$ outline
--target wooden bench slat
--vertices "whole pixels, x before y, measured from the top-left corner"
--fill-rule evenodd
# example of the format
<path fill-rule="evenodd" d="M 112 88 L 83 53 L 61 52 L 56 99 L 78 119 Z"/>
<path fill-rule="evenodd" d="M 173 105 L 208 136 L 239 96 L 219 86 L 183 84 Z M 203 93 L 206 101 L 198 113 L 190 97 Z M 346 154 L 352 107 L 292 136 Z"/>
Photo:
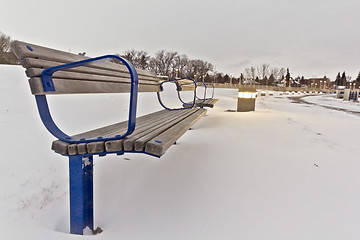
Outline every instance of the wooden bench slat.
<path fill-rule="evenodd" d="M 55 87 L 56 92 L 45 92 L 43 88 L 43 84 L 42 83 L 41 78 L 30 78 L 29 81 L 31 89 L 32 94 L 36 95 L 53 94 L 69 94 L 92 93 L 122 93 L 130 91 L 130 83 L 122 83 L 122 84 L 111 82 L 89 81 L 82 81 L 66 79 L 61 79 L 53 78 L 53 82 Z M 139 87 L 139 92 L 157 92 L 161 91 L 159 85 L 147 84 L 140 84 Z"/>
<path fill-rule="evenodd" d="M 135 131 L 129 136 L 128 136 L 124 139 L 109 141 L 108 140 L 105 144 L 105 149 L 109 152 L 120 151 L 124 149 L 127 151 L 129 151 L 133 150 L 133 146 L 129 146 L 129 144 L 133 144 L 131 142 L 134 137 L 143 134 L 146 129 L 148 129 L 152 127 L 160 124 L 169 120 L 170 119 L 175 117 L 181 114 L 180 112 L 171 114 L 171 112 L 167 110 L 158 112 L 160 114 L 159 115 L 155 117 L 147 116 L 147 118 L 142 121 L 137 121 L 137 125 Z"/>
<path fill-rule="evenodd" d="M 36 58 L 51 61 L 67 63 L 89 59 L 89 57 L 79 55 L 58 50 L 48 48 L 24 42 L 16 41 L 11 43 L 11 48 L 15 55 L 20 59 L 28 57 Z M 108 70 L 113 70 L 117 71 L 120 70 L 126 72 L 128 71 L 125 65 L 108 62 L 100 62 L 98 63 L 91 64 L 91 67 L 103 69 Z M 144 75 L 153 76 L 153 74 L 143 70 L 137 68 L 138 75 Z M 31 47 L 32 51 L 27 47 Z"/>
<path fill-rule="evenodd" d="M 131 83 L 131 79 L 126 77 L 127 76 L 119 77 L 107 76 L 91 74 L 78 73 L 76 72 L 58 71 L 53 74 L 53 78 L 67 79 L 78 80 L 99 81 L 108 82 Z M 41 77 L 41 74 L 43 70 L 38 68 L 31 68 L 26 71 L 27 76 L 31 78 L 32 77 Z M 141 78 L 139 78 L 139 85 L 143 84 L 158 85 L 158 82 Z"/>
<path fill-rule="evenodd" d="M 186 110 L 188 112 L 179 117 L 174 119 L 171 121 L 167 123 L 162 125 L 155 129 L 152 129 L 152 131 L 148 131 L 146 135 L 142 136 L 134 141 L 134 149 L 137 151 L 144 151 L 146 142 L 147 142 L 158 135 L 165 131 L 169 128 L 177 124 L 185 119 L 197 111 L 197 109 Z"/>
<path fill-rule="evenodd" d="M 201 100 L 196 100 L 195 103 L 194 107 L 208 107 L 213 108 L 214 106 L 218 101 L 218 99 L 206 99 L 205 101 Z M 183 103 L 183 107 L 191 107 L 193 103 L 194 102 L 188 102 L 184 104 Z"/>
<path fill-rule="evenodd" d="M 205 109 L 197 109 L 197 111 L 193 114 L 190 117 L 186 118 L 186 121 L 182 121 L 170 128 L 165 131 L 159 135 L 147 142 L 145 148 L 145 152 L 146 152 L 153 155 L 159 156 L 163 155 L 168 148 L 173 144 L 197 121 L 205 114 L 207 110 Z"/>
<path fill-rule="evenodd" d="M 124 121 L 107 126 L 82 133 L 77 134 L 72 136 L 79 139 L 82 138 L 92 138 L 101 136 L 105 137 L 117 135 L 117 134 L 122 135 L 127 131 L 128 124 L 127 121 Z M 77 149 L 67 149 L 73 146 L 71 144 L 57 140 L 52 143 L 52 150 L 61 154 L 68 154 L 73 155 L 77 154 Z M 138 117 L 136 123 L 136 128 L 138 128 L 145 124 L 152 121 L 162 117 L 167 114 L 168 110 L 162 110 L 147 115 Z M 86 143 L 84 146 L 86 153 Z M 122 139 L 116 141 L 124 141 Z M 76 148 L 76 144 L 74 144 Z M 121 149 L 117 151 L 121 151 Z"/>
<path fill-rule="evenodd" d="M 134 133 L 124 139 L 109 141 L 101 141 L 88 143 L 74 144 L 65 143 L 59 140 L 54 141 L 51 148 L 56 152 L 62 154 L 67 154 L 71 155 L 91 153 L 95 154 L 104 152 L 105 151 L 109 152 L 128 151 L 136 150 L 137 151 L 144 151 L 146 142 L 156 137 L 171 128 L 183 122 L 189 122 L 188 118 L 193 119 L 193 115 L 200 112 L 204 112 L 203 109 L 186 109 L 188 110 L 174 111 L 162 110 L 139 118 L 137 122 L 137 126 Z M 101 136 L 105 137 L 120 134 L 125 132 L 127 127 L 127 121 L 101 128 L 74 136 L 80 138 L 97 137 Z M 125 141 L 127 141 L 126 150 L 125 147 Z"/>
<path fill-rule="evenodd" d="M 150 124 L 147 126 L 145 126 L 137 132 L 135 132 L 131 135 L 128 137 L 124 139 L 124 150 L 129 151 L 135 150 L 138 151 L 143 151 L 144 149 L 144 145 L 141 145 L 143 141 L 147 141 L 143 138 L 151 139 L 152 137 L 150 136 L 155 136 L 157 135 L 166 129 L 187 117 L 192 114 L 195 110 L 184 110 L 180 111 L 176 111 L 174 112 L 169 111 L 169 115 L 160 121 L 155 123 L 156 124 Z M 140 142 L 139 139 L 143 139 Z"/>
<path fill-rule="evenodd" d="M 27 76 L 31 77 L 40 76 L 41 72 L 39 73 L 39 70 L 36 70 L 38 71 L 33 73 L 31 69 L 42 69 L 40 71 L 41 71 L 46 68 L 52 67 L 64 64 L 65 63 L 49 61 L 40 59 L 29 58 L 25 58 L 20 61 L 23 67 L 27 69 L 28 74 Z M 130 75 L 128 71 L 121 71 L 107 70 L 95 68 L 93 68 L 86 66 L 80 66 L 82 67 L 70 68 L 72 69 L 67 69 L 66 72 L 73 72 L 98 75 L 118 77 L 123 77 L 130 78 Z M 159 77 L 146 75 L 138 74 L 139 79 L 150 80 L 158 83 L 161 79 Z"/>
<path fill-rule="evenodd" d="M 182 91 L 194 91 L 195 89 L 195 85 L 193 81 L 188 79 L 180 79 L 182 80 L 177 80 L 176 84 L 179 86 L 181 86 Z"/>
<path fill-rule="evenodd" d="M 140 121 L 137 121 L 136 127 L 133 133 L 129 136 L 123 139 L 108 141 L 105 142 L 105 149 L 110 152 L 125 150 L 127 151 L 131 151 L 133 147 L 127 147 L 126 149 L 125 142 L 131 137 L 141 134 L 148 129 L 158 125 L 163 123 L 181 114 L 182 113 L 172 113 L 166 110 L 167 111 L 160 111 L 156 116 L 152 115 L 148 115 L 143 117 Z M 103 146 L 103 142 L 96 142 L 91 144 L 87 144 L 88 152 L 92 152 L 92 153 L 96 152 L 98 148 Z M 107 137 L 124 134 L 127 129 L 127 125 L 126 127 L 117 130 L 110 133 L 99 135 L 103 137 Z M 98 143 L 101 146 L 97 146 Z M 129 146 L 129 143 L 126 144 Z"/>

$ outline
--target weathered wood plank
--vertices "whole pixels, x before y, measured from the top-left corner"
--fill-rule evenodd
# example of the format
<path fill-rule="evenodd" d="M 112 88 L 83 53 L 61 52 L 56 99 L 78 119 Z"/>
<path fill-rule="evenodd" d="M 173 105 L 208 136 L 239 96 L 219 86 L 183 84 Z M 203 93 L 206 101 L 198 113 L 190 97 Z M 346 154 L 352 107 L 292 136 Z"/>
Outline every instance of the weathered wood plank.
<path fill-rule="evenodd" d="M 134 131 L 130 136 L 134 136 L 133 135 L 138 133 L 138 132 L 142 131 L 143 128 L 149 128 L 154 122 L 158 122 L 165 118 L 169 114 L 167 110 L 161 110 L 163 111 L 158 111 L 157 114 L 151 114 L 138 118 L 136 122 L 136 127 Z M 123 143 L 126 138 L 124 139 L 115 140 L 107 141 L 105 143 L 105 148 L 108 152 L 112 152 L 124 150 Z M 101 137 L 109 137 L 119 135 L 124 135 L 127 130 L 127 126 L 122 128 L 121 128 L 114 131 L 110 133 L 102 134 Z M 118 144 L 122 144 L 121 148 Z M 91 146 L 94 148 L 97 146 Z M 103 143 L 99 143 L 97 144 L 101 144 Z M 97 143 L 92 143 L 95 144 Z"/>
<path fill-rule="evenodd" d="M 109 82 L 87 81 L 82 81 L 66 79 L 61 79 L 53 78 L 53 82 L 55 87 L 56 92 L 45 92 L 43 88 L 43 84 L 42 83 L 41 78 L 30 78 L 29 82 L 32 94 L 36 95 L 53 94 L 67 94 L 90 93 L 124 93 L 130 91 L 130 84 L 124 83 L 121 84 L 117 83 Z M 139 87 L 139 92 L 155 92 L 162 91 L 158 85 L 148 84 L 140 84 Z"/>
<path fill-rule="evenodd" d="M 59 71 L 54 73 L 53 76 L 55 78 L 66 78 L 70 79 L 89 80 L 105 81 L 120 82 L 130 82 L 130 74 L 126 73 L 119 73 L 110 75 L 111 71 L 105 74 L 99 74 L 97 71 L 100 69 L 92 69 L 96 71 L 87 71 L 89 72 L 81 71 Z M 159 79 L 146 76 L 142 76 L 140 75 L 138 76 L 139 82 L 139 84 L 143 83 L 150 84 L 159 84 Z M 31 67 L 33 68 L 28 68 L 26 71 L 26 75 L 31 78 L 32 77 L 41 77 L 41 76 L 43 69 L 41 68 L 35 68 Z M 102 71 L 107 71 L 105 70 L 99 70 Z"/>
<path fill-rule="evenodd" d="M 163 134 L 171 129 L 179 125 L 180 127 L 174 128 L 180 132 L 177 136 L 174 130 L 167 134 L 172 134 L 176 139 L 180 136 L 207 111 L 203 109 L 187 109 L 189 110 L 173 111 L 164 110 L 144 116 L 140 117 L 136 129 L 133 134 L 124 139 L 112 141 L 101 141 L 89 143 L 73 144 L 64 143 L 58 140 L 53 142 L 52 149 L 59 153 L 72 155 L 90 153 L 97 154 L 105 151 L 110 152 L 116 152 L 124 150 L 129 151 L 135 150 L 140 151 L 146 150 L 147 142 L 154 139 L 155 143 L 164 140 Z M 108 135 L 115 135 L 120 131 L 124 132 L 126 130 L 124 126 L 127 122 L 122 122 L 122 123 L 111 125 L 107 127 L 98 129 L 77 135 L 83 137 L 94 137 Z M 159 155 L 161 151 L 165 152 L 168 147 L 169 143 L 162 142 L 161 148 L 156 146 L 154 151 L 152 145 L 150 147 L 149 153 L 154 155 L 161 156 L 163 153 Z M 125 141 L 129 142 L 125 150 Z M 114 128 L 117 127 L 123 127 L 123 129 Z M 100 135 L 95 135 L 96 134 L 102 134 Z"/>
<path fill-rule="evenodd" d="M 190 112 L 190 114 L 185 115 L 176 119 L 175 120 L 165 124 L 143 136 L 137 139 L 136 140 L 134 144 L 134 149 L 137 151 L 142 151 L 145 149 L 145 145 L 148 141 L 162 133 L 173 126 L 177 125 L 178 124 L 185 119 L 191 115 L 198 111 L 198 109 L 193 109 L 189 110 Z"/>
<path fill-rule="evenodd" d="M 69 155 L 76 155 L 78 152 L 78 144 L 69 144 L 68 147 L 68 151 Z"/>
<path fill-rule="evenodd" d="M 55 140 L 57 141 L 53 141 L 52 144 L 51 149 L 55 151 L 56 153 L 63 154 L 68 154 L 68 149 L 69 143 L 63 142 L 59 140 Z"/>
<path fill-rule="evenodd" d="M 157 112 L 156 112 L 137 118 L 135 131 L 129 136 L 131 136 L 134 134 L 138 133 L 139 131 L 153 122 L 157 122 L 164 118 L 168 113 L 170 111 L 166 110 L 162 110 Z M 105 143 L 105 147 L 106 151 L 110 152 L 114 152 L 121 151 L 124 149 L 123 144 L 124 140 L 128 138 L 127 136 L 125 139 L 106 141 Z M 109 137 L 108 136 L 120 134 L 121 135 L 126 132 L 126 128 L 122 128 L 124 129 L 118 129 L 110 134 L 101 135 L 107 137 Z"/>
<path fill-rule="evenodd" d="M 87 153 L 87 146 L 86 148 L 87 144 L 85 143 L 79 143 L 81 144 L 77 144 L 77 150 L 78 154 L 83 154 Z"/>
<path fill-rule="evenodd" d="M 174 143 L 196 122 L 206 113 L 206 109 L 197 109 L 199 110 L 186 119 L 186 121 L 182 121 L 167 130 L 149 141 L 146 143 L 145 152 L 149 153 L 150 154 L 158 156 L 162 156 L 169 147 Z"/>
<path fill-rule="evenodd" d="M 101 153 L 105 151 L 105 143 L 104 141 L 100 141 L 98 142 L 94 142 L 88 143 L 86 144 L 87 148 L 87 152 L 90 153 Z"/>
<path fill-rule="evenodd" d="M 213 101 L 211 103 L 213 106 L 216 105 L 219 100 L 220 99 L 213 99 Z"/>
<path fill-rule="evenodd" d="M 182 110 L 180 111 L 168 111 L 168 114 L 161 119 L 152 122 L 147 125 L 137 129 L 133 134 L 128 137 L 124 139 L 124 150 L 126 151 L 130 151 L 134 150 L 141 151 L 143 150 L 143 146 L 139 146 L 136 148 L 135 146 L 138 139 L 142 139 L 146 136 L 151 139 L 151 136 L 154 135 L 158 134 L 165 129 L 175 124 L 193 113 L 193 110 Z"/>
<path fill-rule="evenodd" d="M 139 148 L 135 149 L 134 145 L 136 140 L 145 136 L 147 136 L 147 139 L 150 139 L 168 128 L 181 121 L 198 110 L 193 109 L 189 110 L 173 111 L 163 110 L 159 112 L 158 116 L 144 116 L 142 120 L 137 122 L 137 126 L 134 132 L 129 136 L 124 139 L 108 141 L 105 142 L 105 150 L 108 152 L 116 152 L 124 150 L 129 151 L 135 150 L 140 151 Z M 94 153 L 97 151 L 103 152 L 103 142 L 95 142 L 88 145 L 88 152 Z M 111 135 L 115 135 L 119 132 L 112 132 Z"/>
<path fill-rule="evenodd" d="M 53 78 L 76 80 L 83 81 L 81 80 L 90 81 L 108 82 L 123 83 L 130 83 L 132 79 L 125 77 L 118 77 L 89 74 L 80 73 L 72 72 L 60 71 L 53 74 Z M 41 77 L 41 74 L 43 70 L 38 68 L 31 68 L 26 71 L 27 76 L 31 78 L 32 77 Z M 144 84 L 154 85 L 158 85 L 160 83 L 150 80 L 145 80 L 141 78 L 139 78 L 139 85 Z"/>
<path fill-rule="evenodd" d="M 194 107 L 208 107 L 213 108 L 214 106 L 218 101 L 218 99 L 208 99 L 203 102 L 202 100 L 196 100 L 195 103 Z M 183 107 L 191 107 L 193 103 L 192 101 L 184 104 L 183 103 Z"/>
<path fill-rule="evenodd" d="M 195 89 L 195 85 L 193 81 L 188 79 L 181 79 L 183 80 L 178 80 L 176 83 L 179 90 L 184 91 L 194 91 Z"/>
<path fill-rule="evenodd" d="M 62 51 L 44 47 L 29 43 L 18 41 L 14 41 L 11 45 L 11 49 L 14 53 L 20 60 L 26 58 L 26 57 L 35 58 L 51 61 L 67 63 L 89 59 L 89 57 L 87 57 L 75 54 Z M 96 68 L 110 70 L 120 71 L 127 72 L 127 68 L 123 65 L 110 62 L 101 62 L 92 64 L 91 63 L 91 67 Z M 155 76 L 154 75 L 146 71 L 139 69 L 137 69 L 138 74 L 151 76 Z"/>
<path fill-rule="evenodd" d="M 72 136 L 79 139 L 81 138 L 85 138 L 106 137 L 118 135 L 124 135 L 127 130 L 128 124 L 127 120 L 122 122 L 117 123 L 104 127 L 103 127 L 82 133 L 77 134 Z M 69 154 L 73 155 L 77 154 L 77 150 L 83 154 L 87 152 L 86 143 L 78 144 L 77 149 L 78 150 L 74 149 L 74 146 L 70 146 L 71 144 L 57 140 L 52 142 L 52 150 L 58 153 L 63 154 Z M 140 127 L 147 124 L 147 123 L 162 117 L 167 114 L 168 110 L 161 110 L 147 115 L 138 117 L 136 123 L 136 128 Z M 67 149 L 70 147 L 72 149 Z M 117 151 L 121 151 L 121 149 Z"/>
<path fill-rule="evenodd" d="M 118 139 L 120 140 L 116 140 L 106 141 L 105 144 L 105 148 L 107 152 L 118 152 L 123 150 L 123 143 L 124 139 Z"/>
<path fill-rule="evenodd" d="M 95 68 L 92 68 L 91 65 L 87 65 L 89 66 L 82 66 L 74 68 L 67 69 L 64 71 L 75 72 L 93 74 L 108 76 L 125 77 L 130 77 L 129 71 L 126 68 L 126 71 L 118 70 L 107 70 Z M 57 62 L 40 59 L 32 58 L 26 57 L 28 58 L 21 59 L 20 62 L 23 67 L 27 69 L 34 68 L 38 68 L 43 69 L 60 65 L 65 64 L 62 62 Z M 147 79 L 149 80 L 153 80 L 157 82 L 163 80 L 163 79 L 149 72 L 149 73 L 153 75 L 146 74 L 146 75 L 138 73 L 139 78 Z"/>

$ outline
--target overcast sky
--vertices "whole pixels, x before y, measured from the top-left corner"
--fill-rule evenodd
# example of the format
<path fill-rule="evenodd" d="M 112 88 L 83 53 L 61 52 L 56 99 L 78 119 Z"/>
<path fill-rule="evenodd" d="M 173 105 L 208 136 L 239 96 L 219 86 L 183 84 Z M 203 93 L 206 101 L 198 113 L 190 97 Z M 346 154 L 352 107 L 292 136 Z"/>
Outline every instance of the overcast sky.
<path fill-rule="evenodd" d="M 92 57 L 106 54 L 121 53 L 128 49 L 144 50 L 152 55 L 160 49 L 169 50 L 188 55 L 190 59 L 202 59 L 215 65 L 217 71 L 238 76 L 245 68 L 266 63 L 273 67 L 289 67 L 292 76 L 319 77 L 327 76 L 334 80 L 337 73 L 344 71 L 354 79 L 360 71 L 360 0 L 223 0 L 219 1 L 193 0 L 172 1 L 168 0 L 62 0 L 58 1 L 44 0 L 1 0 L 0 31 L 15 39 L 77 53 L 85 52 Z"/>

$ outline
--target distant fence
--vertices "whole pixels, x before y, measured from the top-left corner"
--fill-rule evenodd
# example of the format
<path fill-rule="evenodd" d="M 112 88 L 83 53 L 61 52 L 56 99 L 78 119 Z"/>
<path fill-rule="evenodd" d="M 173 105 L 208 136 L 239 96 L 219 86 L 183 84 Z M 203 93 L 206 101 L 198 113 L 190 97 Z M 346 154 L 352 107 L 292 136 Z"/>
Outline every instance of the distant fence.
<path fill-rule="evenodd" d="M 220 83 L 216 83 L 214 84 L 215 88 L 226 88 L 237 89 L 241 86 L 253 87 L 254 88 L 260 90 L 280 91 L 286 92 L 287 91 L 312 91 L 325 92 L 329 92 L 332 90 L 322 88 L 318 88 L 302 87 L 281 87 L 277 86 L 259 85 L 246 85 L 234 84 Z"/>

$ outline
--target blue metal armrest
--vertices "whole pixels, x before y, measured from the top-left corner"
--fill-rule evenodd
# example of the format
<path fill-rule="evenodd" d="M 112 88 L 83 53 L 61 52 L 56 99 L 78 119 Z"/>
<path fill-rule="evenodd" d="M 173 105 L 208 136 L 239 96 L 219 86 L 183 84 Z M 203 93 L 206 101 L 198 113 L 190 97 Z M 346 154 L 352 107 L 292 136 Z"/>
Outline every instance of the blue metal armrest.
<path fill-rule="evenodd" d="M 214 97 L 214 95 L 215 87 L 213 83 L 205 83 L 208 89 L 208 86 L 211 86 L 212 88 L 212 94 L 210 98 L 206 98 L 209 99 L 213 99 Z"/>
<path fill-rule="evenodd" d="M 194 92 L 194 96 L 192 105 L 188 107 L 176 108 L 168 108 L 162 101 L 160 96 L 160 92 L 157 92 L 158 99 L 161 106 L 168 110 L 176 110 L 189 109 L 194 107 L 195 106 L 196 96 L 196 92 L 197 84 L 195 80 L 191 78 L 183 78 L 179 79 L 175 79 L 163 81 L 160 85 L 160 88 L 162 92 L 163 90 L 163 84 L 166 83 L 175 83 L 177 86 L 177 92 L 179 100 L 184 104 L 186 104 L 182 99 L 180 94 L 180 90 L 181 92 L 183 86 L 188 85 L 192 85 L 193 83 L 195 87 Z M 180 80 L 185 80 L 187 79 L 191 81 L 192 82 L 186 83 L 179 83 Z"/>
<path fill-rule="evenodd" d="M 196 96 L 197 99 L 202 101 L 202 103 L 206 101 L 204 100 L 213 99 L 214 94 L 214 90 L 215 88 L 213 84 L 211 83 L 197 82 L 198 85 L 199 83 L 203 85 L 205 89 L 204 92 L 204 97 L 202 98 L 198 98 L 200 97 Z M 210 98 L 206 98 L 207 92 L 208 85 L 209 86 L 211 86 L 213 90 L 212 92 L 212 96 Z"/>
<path fill-rule="evenodd" d="M 41 77 L 45 93 L 55 91 L 55 87 L 52 79 L 52 75 L 59 70 L 63 70 L 91 64 L 96 62 L 105 61 L 111 59 L 117 59 L 121 61 L 126 66 L 129 71 L 131 78 L 130 102 L 129 111 L 128 127 L 125 135 L 118 135 L 110 137 L 86 138 L 88 139 L 83 138 L 79 139 L 69 136 L 59 129 L 53 120 L 50 112 L 46 97 L 46 95 L 37 95 L 35 96 L 38 109 L 42 122 L 50 133 L 57 138 L 62 141 L 70 143 L 86 143 L 98 141 L 111 140 L 116 140 L 121 139 L 125 137 L 133 132 L 135 128 L 136 120 L 137 99 L 138 93 L 138 76 L 135 67 L 127 60 L 115 55 L 106 55 L 98 57 L 61 65 L 52 67 L 46 69 L 42 72 Z"/>

